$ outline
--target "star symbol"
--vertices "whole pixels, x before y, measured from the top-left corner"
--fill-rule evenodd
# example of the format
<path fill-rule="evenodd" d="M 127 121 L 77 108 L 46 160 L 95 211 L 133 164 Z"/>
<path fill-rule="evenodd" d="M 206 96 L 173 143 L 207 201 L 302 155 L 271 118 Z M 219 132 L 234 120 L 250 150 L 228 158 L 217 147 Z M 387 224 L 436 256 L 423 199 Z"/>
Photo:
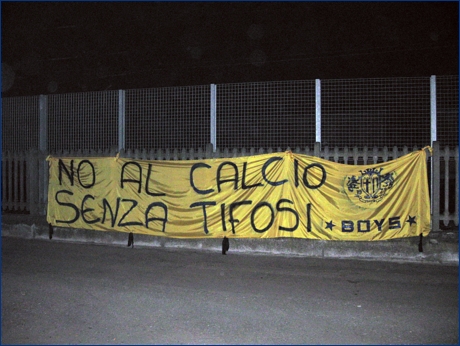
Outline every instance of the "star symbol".
<path fill-rule="evenodd" d="M 333 224 L 332 219 L 330 222 L 326 222 L 326 229 L 328 229 L 328 228 L 332 231 L 334 226 L 337 226 Z"/>
<path fill-rule="evenodd" d="M 407 222 L 411 225 L 409 226 L 412 226 L 412 224 L 416 224 L 415 218 L 417 217 L 415 216 L 411 217 L 409 214 L 408 218 L 409 219 L 405 221 Z"/>

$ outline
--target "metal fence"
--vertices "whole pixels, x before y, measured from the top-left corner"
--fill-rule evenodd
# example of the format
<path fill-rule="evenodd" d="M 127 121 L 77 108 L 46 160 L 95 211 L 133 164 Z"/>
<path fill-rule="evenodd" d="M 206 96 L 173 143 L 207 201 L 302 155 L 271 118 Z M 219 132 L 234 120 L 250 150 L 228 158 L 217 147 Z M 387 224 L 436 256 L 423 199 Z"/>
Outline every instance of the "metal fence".
<path fill-rule="evenodd" d="M 273 82 L 217 85 L 216 118 L 217 123 L 216 138 L 216 146 L 221 148 L 262 147 L 273 147 L 290 148 L 312 146 L 315 142 L 315 81 L 307 81 Z"/>
<path fill-rule="evenodd" d="M 430 108 L 430 78 L 422 78 L 365 79 L 349 80 L 329 80 L 322 82 L 321 95 L 322 117 L 322 140 L 323 144 L 343 147 L 352 144 L 362 147 L 367 145 L 380 147 L 398 145 L 396 146 L 406 145 L 410 147 L 430 144 L 431 139 L 430 122 L 431 115 Z"/>
<path fill-rule="evenodd" d="M 148 149 L 203 148 L 210 143 L 216 148 L 270 147 L 291 148 L 313 146 L 317 141 L 324 147 L 391 147 L 423 147 L 435 141 L 453 147 L 458 145 L 458 76 L 432 76 L 430 77 L 290 81 L 226 84 L 93 92 L 6 98 L 2 99 L 2 151 L 20 151 L 35 149 L 51 153 L 63 150 Z"/>
<path fill-rule="evenodd" d="M 118 141 L 118 91 L 107 91 L 103 92 L 96 92 L 53 95 L 48 96 L 44 106 L 46 110 L 42 116 L 47 122 L 48 126 L 40 130 L 47 131 L 47 143 L 43 143 L 40 149 L 43 150 L 46 145 L 50 152 L 54 152 L 62 148 L 103 148 L 117 145 Z"/>
<path fill-rule="evenodd" d="M 150 89 L 127 90 L 125 94 L 125 112 L 124 116 L 125 122 L 125 145 L 119 143 L 122 147 L 131 149 L 140 148 L 171 148 L 194 147 L 205 147 L 210 141 L 210 86 L 191 86 L 189 87 L 177 87 Z"/>
<path fill-rule="evenodd" d="M 39 148 L 40 128 L 44 125 L 40 123 L 40 111 L 39 96 L 33 96 L 29 97 L 24 97 L 2 98 L 2 150 L 15 151 L 19 151 Z"/>
<path fill-rule="evenodd" d="M 26 213 L 34 215 L 46 215 L 48 180 L 46 154 L 31 150 L 20 152 L 5 152 L 2 157 L 2 211 L 8 213 Z M 458 148 L 440 147 L 438 142 L 435 142 L 433 156 L 431 160 L 434 164 L 427 163 L 431 178 L 432 230 L 452 229 L 454 225 L 458 227 L 458 201 L 459 187 L 458 160 Z M 379 149 L 375 147 L 360 150 L 356 147 L 343 149 L 326 147 L 321 150 L 318 142 L 313 147 L 301 149 L 297 153 L 320 157 L 324 159 L 342 163 L 367 165 L 392 160 L 409 153 L 413 148 L 404 147 L 401 151 L 396 147 Z M 136 159 L 159 160 L 186 160 L 245 156 L 266 152 L 264 148 L 235 148 L 213 151 L 212 145 L 208 145 L 204 150 L 187 149 L 163 150 L 144 149 L 129 150 L 121 153 L 122 156 Z M 93 151 L 87 150 L 60 152 L 59 156 L 77 157 L 114 156 L 118 150 Z M 272 152 L 279 148 L 271 148 Z"/>
<path fill-rule="evenodd" d="M 436 89 L 436 110 L 435 110 L 438 121 L 437 126 L 437 140 L 442 144 L 452 146 L 458 145 L 459 133 L 458 134 L 459 124 L 459 81 L 458 76 L 444 76 L 437 78 Z"/>

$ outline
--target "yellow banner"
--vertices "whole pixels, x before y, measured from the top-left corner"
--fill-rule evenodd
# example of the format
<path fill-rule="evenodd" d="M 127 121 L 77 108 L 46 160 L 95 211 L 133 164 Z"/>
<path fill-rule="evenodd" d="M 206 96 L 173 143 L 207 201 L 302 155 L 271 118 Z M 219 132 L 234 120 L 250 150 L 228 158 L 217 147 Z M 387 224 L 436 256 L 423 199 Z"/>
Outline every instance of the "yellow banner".
<path fill-rule="evenodd" d="M 47 220 L 54 226 L 101 230 L 111 230 L 180 238 L 221 238 L 225 235 L 230 238 L 271 238 L 284 237 L 335 240 L 367 241 L 426 235 L 430 232 L 430 207 L 427 174 L 426 151 L 422 149 L 389 162 L 362 166 L 340 164 L 314 157 L 287 152 L 236 158 L 181 161 L 147 161 L 122 158 L 61 158 L 49 157 L 50 171 Z"/>

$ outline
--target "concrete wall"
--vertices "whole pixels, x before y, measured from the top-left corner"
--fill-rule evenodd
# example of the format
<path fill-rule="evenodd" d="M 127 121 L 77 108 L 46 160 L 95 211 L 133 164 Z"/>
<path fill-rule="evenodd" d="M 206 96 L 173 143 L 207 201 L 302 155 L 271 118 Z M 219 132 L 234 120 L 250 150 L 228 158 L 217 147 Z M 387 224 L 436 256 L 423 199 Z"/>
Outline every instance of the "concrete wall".
<path fill-rule="evenodd" d="M 411 262 L 450 265 L 458 265 L 458 232 L 433 232 L 427 237 L 422 239 L 422 248 L 420 249 L 420 239 L 416 237 L 373 242 L 329 241 L 289 238 L 265 239 L 230 239 L 230 249 L 228 254 L 242 253 L 304 257 L 354 259 L 384 261 Z M 18 237 L 30 239 L 39 239 L 47 241 L 57 241 L 87 243 L 116 246 L 128 246 L 128 233 L 109 231 L 100 231 L 54 227 L 50 240 L 50 229 L 44 216 L 12 215 L 2 215 L 2 237 Z M 134 247 L 141 247 L 181 249 L 187 249 L 201 251 L 221 252 L 221 239 L 178 239 L 138 234 L 134 234 Z"/>

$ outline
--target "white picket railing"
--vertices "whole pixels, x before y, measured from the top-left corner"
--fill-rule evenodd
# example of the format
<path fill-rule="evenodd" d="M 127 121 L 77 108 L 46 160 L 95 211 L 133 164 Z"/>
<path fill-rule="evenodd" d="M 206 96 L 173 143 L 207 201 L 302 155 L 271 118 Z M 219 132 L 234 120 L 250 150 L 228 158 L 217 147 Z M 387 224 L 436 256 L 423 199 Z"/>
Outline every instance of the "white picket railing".
<path fill-rule="evenodd" d="M 48 179 L 48 167 L 45 154 L 35 151 L 26 152 L 4 152 L 2 156 L 2 213 L 21 212 L 34 215 L 46 215 Z M 454 148 L 445 147 L 441 149 L 436 141 L 433 146 L 433 155 L 430 160 L 431 164 L 427 163 L 430 174 L 433 231 L 440 230 L 441 222 L 445 227 L 452 223 L 458 226 L 458 206 L 459 184 L 458 159 L 458 145 Z M 385 147 L 381 151 L 377 148 L 364 148 L 360 150 L 356 147 L 350 148 L 321 148 L 318 142 L 311 148 L 292 148 L 293 152 L 319 157 L 332 161 L 348 164 L 361 165 L 372 164 L 392 160 L 418 149 L 404 147 L 401 151 L 396 147 L 390 149 Z M 135 159 L 156 160 L 185 160 L 215 158 L 235 157 L 290 150 L 290 148 L 252 148 L 239 150 L 235 148 L 214 149 L 211 144 L 204 148 L 175 150 L 139 150 L 120 152 L 121 156 Z M 116 149 L 111 150 L 63 152 L 54 155 L 66 157 L 116 156 Z"/>

